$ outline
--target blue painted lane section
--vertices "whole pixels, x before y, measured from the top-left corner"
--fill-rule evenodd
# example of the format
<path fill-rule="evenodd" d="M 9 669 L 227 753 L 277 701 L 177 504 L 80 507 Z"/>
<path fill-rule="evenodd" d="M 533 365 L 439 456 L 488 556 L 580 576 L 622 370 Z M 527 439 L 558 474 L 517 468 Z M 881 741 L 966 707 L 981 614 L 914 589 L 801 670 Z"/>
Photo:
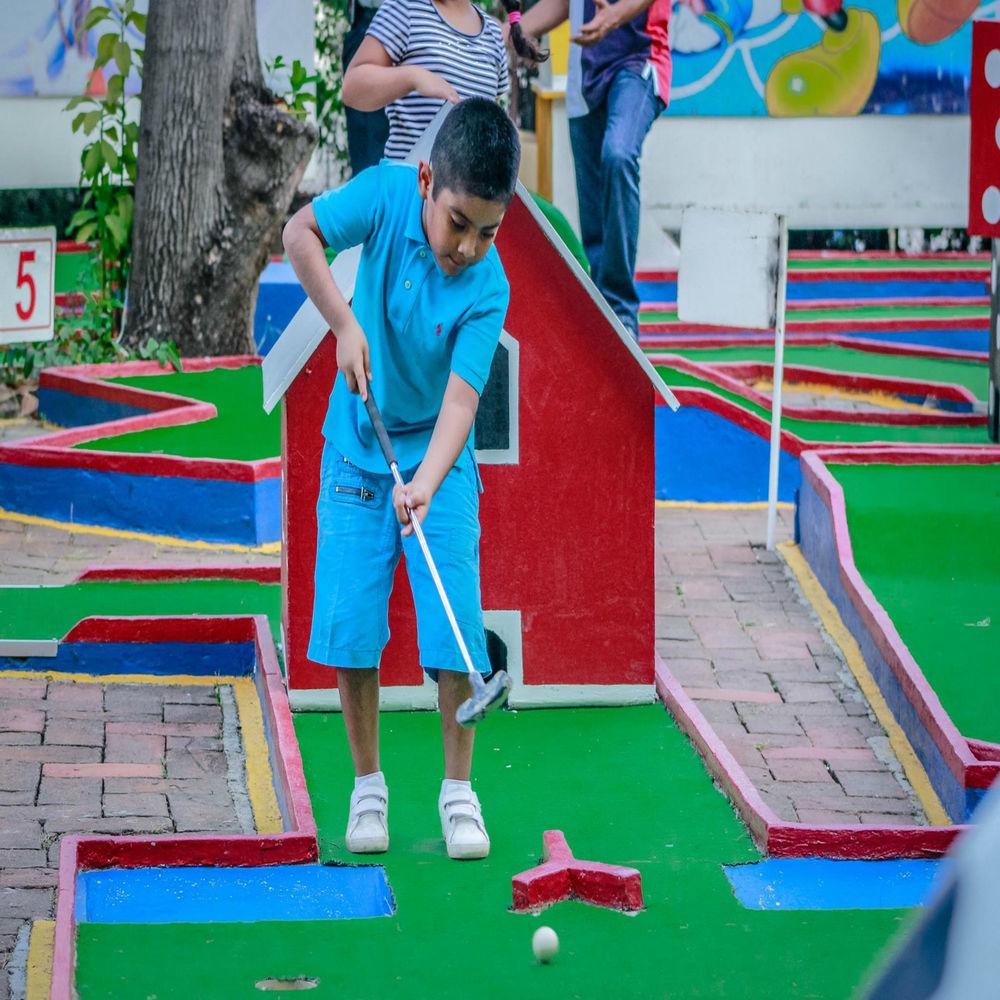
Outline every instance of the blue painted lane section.
<path fill-rule="evenodd" d="M 225 480 L 136 474 L 79 468 L 56 468 L 0 463 L 0 509 L 58 520 L 200 540 L 255 545 L 280 540 L 280 494 L 278 477 L 256 483 Z M 267 509 L 257 510 L 262 503 Z"/>
<path fill-rule="evenodd" d="M 925 905 L 948 870 L 950 862 L 938 860 L 836 861 L 819 858 L 797 858 L 793 859 L 769 859 L 755 864 L 723 866 L 738 901 L 747 909 L 770 910 L 898 909 Z"/>
<path fill-rule="evenodd" d="M 0 670 L 47 671 L 97 675 L 135 673 L 163 676 L 181 674 L 201 676 L 252 676 L 256 669 L 256 645 L 252 642 L 85 642 L 59 642 L 56 657 L 0 657 Z"/>
<path fill-rule="evenodd" d="M 655 499 L 702 502 L 756 502 L 766 500 L 768 489 L 769 441 L 713 412 L 688 405 L 675 412 L 666 407 L 657 407 L 655 411 Z M 779 501 L 794 502 L 801 482 L 801 470 L 798 458 L 782 450 L 779 462 Z"/>
<path fill-rule="evenodd" d="M 94 397 L 89 397 L 54 389 L 42 387 L 38 389 L 39 415 L 42 419 L 61 427 L 81 427 L 138 416 L 148 416 L 152 411 L 127 404 Z"/>
<path fill-rule="evenodd" d="M 261 276 L 254 317 L 254 339 L 257 352 L 262 356 L 267 354 L 305 299 L 305 295 L 290 264 L 286 262 L 270 262 Z"/>
<path fill-rule="evenodd" d="M 802 337 L 820 336 L 832 336 L 852 339 L 858 338 L 896 344 L 926 346 L 955 350 L 987 352 L 989 331 L 985 329 L 950 328 L 945 329 L 890 331 L 855 329 L 838 330 L 834 332 L 822 331 L 812 334 L 806 331 L 789 334 L 788 343 L 793 344 Z M 716 340 L 721 336 L 718 332 L 704 332 L 678 328 L 668 334 L 643 332 L 640 338 L 640 346 L 645 350 L 660 353 L 670 352 L 670 338 L 681 337 L 687 339 Z M 755 343 L 759 342 L 760 332 L 735 330 L 732 334 L 726 332 L 725 337 L 739 337 L 745 333 L 748 338 L 753 337 Z"/>
<path fill-rule="evenodd" d="M 392 915 L 396 907 L 382 866 L 289 865 L 268 867 L 240 868 L 191 867 L 100 870 L 81 872 L 76 879 L 76 918 L 78 922 L 114 923 L 239 922 L 349 919 Z"/>

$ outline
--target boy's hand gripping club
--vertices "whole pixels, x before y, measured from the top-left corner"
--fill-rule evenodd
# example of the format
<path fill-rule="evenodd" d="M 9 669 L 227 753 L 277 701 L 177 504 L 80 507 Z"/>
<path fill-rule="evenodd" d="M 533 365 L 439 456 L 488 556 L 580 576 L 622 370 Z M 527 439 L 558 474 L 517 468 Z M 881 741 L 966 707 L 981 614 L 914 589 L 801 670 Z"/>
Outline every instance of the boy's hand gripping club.
<path fill-rule="evenodd" d="M 416 535 L 469 675 L 472 692 L 471 696 L 459 706 L 456 712 L 456 720 L 464 727 L 472 726 L 485 717 L 488 711 L 503 705 L 513 684 L 506 671 L 501 670 L 494 673 L 488 681 L 484 681 L 482 675 L 475 669 L 430 551 L 418 517 L 407 507 L 411 524 Z M 369 385 L 365 402 L 371 423 L 395 482 L 400 488 L 404 487 L 397 460 L 372 392 Z"/>

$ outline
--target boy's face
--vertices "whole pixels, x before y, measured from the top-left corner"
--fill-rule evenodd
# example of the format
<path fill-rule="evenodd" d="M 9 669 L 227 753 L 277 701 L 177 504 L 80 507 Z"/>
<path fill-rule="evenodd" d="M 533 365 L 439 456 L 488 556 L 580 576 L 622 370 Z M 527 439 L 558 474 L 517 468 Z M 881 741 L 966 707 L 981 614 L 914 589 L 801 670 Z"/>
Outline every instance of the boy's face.
<path fill-rule="evenodd" d="M 507 207 L 503 202 L 486 200 L 446 188 L 439 191 L 434 190 L 431 168 L 427 162 L 420 162 L 418 174 L 420 196 L 424 199 L 422 218 L 426 236 L 439 267 L 449 276 L 454 276 L 483 259 L 492 245 Z"/>

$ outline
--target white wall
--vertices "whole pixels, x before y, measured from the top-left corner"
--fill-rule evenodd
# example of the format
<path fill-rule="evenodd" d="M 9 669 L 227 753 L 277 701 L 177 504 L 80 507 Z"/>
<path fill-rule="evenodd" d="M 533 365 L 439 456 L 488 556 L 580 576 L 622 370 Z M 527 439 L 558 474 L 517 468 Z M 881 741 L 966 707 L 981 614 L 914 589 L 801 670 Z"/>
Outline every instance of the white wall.
<path fill-rule="evenodd" d="M 4 138 L 0 145 L 0 188 L 75 187 L 79 178 L 81 150 L 89 138 L 81 134 L 73 134 L 70 126 L 75 112 L 62 111 L 69 98 L 27 97 L 0 99 L 0 117 Z"/>
<path fill-rule="evenodd" d="M 967 219 L 969 135 L 968 116 L 863 116 L 841 119 L 702 118 L 659 118 L 647 138 L 641 166 L 644 224 L 654 221 L 664 228 L 679 229 L 681 209 L 692 204 L 786 213 L 791 228 L 885 228 L 905 226 L 965 226 Z M 554 150 L 554 201 L 576 226 L 579 217 L 564 107 L 557 103 L 553 110 Z"/>

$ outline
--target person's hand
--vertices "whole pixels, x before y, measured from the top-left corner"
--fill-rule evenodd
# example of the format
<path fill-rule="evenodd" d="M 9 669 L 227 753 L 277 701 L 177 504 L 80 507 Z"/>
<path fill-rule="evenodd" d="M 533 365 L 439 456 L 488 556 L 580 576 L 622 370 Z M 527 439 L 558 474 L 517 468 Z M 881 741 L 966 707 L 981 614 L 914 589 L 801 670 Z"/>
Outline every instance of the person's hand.
<path fill-rule="evenodd" d="M 363 401 L 367 401 L 368 386 L 371 378 L 369 347 L 367 339 L 360 326 L 352 317 L 350 323 L 336 333 L 337 346 L 336 358 L 339 371 L 343 373 L 348 388 L 351 393 L 360 394 Z"/>
<path fill-rule="evenodd" d="M 410 67 L 412 86 L 413 90 L 425 97 L 447 101 L 456 104 L 462 99 L 452 85 L 442 77 L 430 71 L 420 67 Z"/>
<path fill-rule="evenodd" d="M 414 533 L 410 515 L 412 513 L 422 523 L 426 517 L 432 498 L 432 492 L 416 478 L 402 487 L 397 484 L 393 490 L 393 505 L 398 522 L 402 525 L 401 536 L 406 537 Z"/>
<path fill-rule="evenodd" d="M 595 15 L 591 20 L 580 27 L 579 33 L 570 40 L 584 47 L 589 47 L 598 43 L 619 26 L 618 14 L 609 0 L 595 0 Z"/>

